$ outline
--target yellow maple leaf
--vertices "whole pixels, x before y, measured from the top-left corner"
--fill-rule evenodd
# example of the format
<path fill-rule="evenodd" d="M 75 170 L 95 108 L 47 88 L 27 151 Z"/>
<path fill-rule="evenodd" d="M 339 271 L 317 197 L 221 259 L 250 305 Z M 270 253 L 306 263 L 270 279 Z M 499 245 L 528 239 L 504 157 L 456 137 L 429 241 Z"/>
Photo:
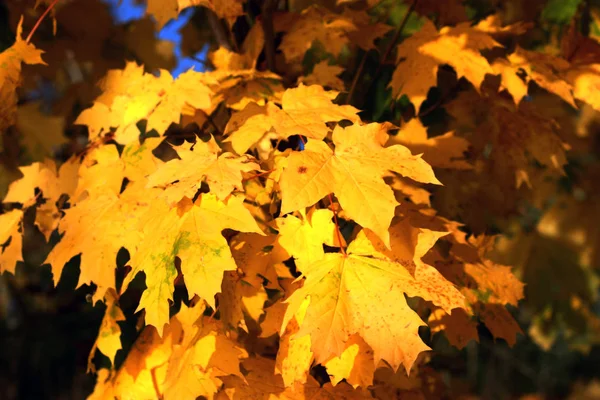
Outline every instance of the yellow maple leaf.
<path fill-rule="evenodd" d="M 314 204 L 330 193 L 334 193 L 347 216 L 362 226 L 371 229 L 389 246 L 388 229 L 397 204 L 392 189 L 384 183 L 383 176 L 391 170 L 417 181 L 428 183 L 439 183 L 429 165 L 418 156 L 413 156 L 405 146 L 396 145 L 385 148 L 380 144 L 387 139 L 386 129 L 380 124 L 373 123 L 366 125 L 353 125 L 346 128 L 336 127 L 332 137 L 336 149 L 332 150 L 325 142 L 310 140 L 303 152 L 294 152 L 289 156 L 288 163 L 283 172 L 280 181 L 282 200 L 281 210 L 282 214 L 305 208 Z"/>
<path fill-rule="evenodd" d="M 193 198 L 203 181 L 209 185 L 211 193 L 215 194 L 218 198 L 223 200 L 235 190 L 242 190 L 242 173 L 260 169 L 259 165 L 252 161 L 251 157 L 246 155 L 236 156 L 230 153 L 223 153 L 217 157 L 218 147 L 214 144 L 198 141 L 194 144 L 185 143 L 175 148 L 180 158 L 169 161 L 160 167 L 148 177 L 148 187 L 165 187 L 164 197 L 171 203 L 176 203 L 184 197 Z"/>
<path fill-rule="evenodd" d="M 304 267 L 320 260 L 325 254 L 323 244 L 333 247 L 341 247 L 337 237 L 335 224 L 332 220 L 333 216 L 333 212 L 327 209 L 311 210 L 308 216 L 304 215 L 303 221 L 292 215 L 277 219 L 277 227 L 279 231 L 278 242 L 288 253 L 294 257 L 296 266 L 300 272 Z"/>
<path fill-rule="evenodd" d="M 251 103 L 241 112 L 232 117 L 225 129 L 225 133 L 230 135 L 225 141 L 231 142 L 234 149 L 238 154 L 243 154 L 253 145 L 259 142 L 265 135 L 271 131 L 275 133 L 274 138 L 280 138 L 285 139 L 292 135 L 301 135 L 311 138 L 322 140 L 330 130 L 325 123 L 346 119 L 357 122 L 357 109 L 348 105 L 337 105 L 332 102 L 339 93 L 335 91 L 326 91 L 319 85 L 306 86 L 301 84 L 296 88 L 286 90 L 282 98 L 281 109 L 270 103 L 263 107 Z"/>
<path fill-rule="evenodd" d="M 297 336 L 310 335 L 316 362 L 324 362 L 343 353 L 346 341 L 350 335 L 357 333 L 373 348 L 375 364 L 384 359 L 395 369 L 402 364 L 408 372 L 420 352 L 430 349 L 418 337 L 418 327 L 424 324 L 417 314 L 409 307 L 404 296 L 419 297 L 430 301 L 448 311 L 465 307 L 464 299 L 460 293 L 432 267 L 422 263 L 421 258 L 429 249 L 439 234 L 412 228 L 407 236 L 413 241 L 408 242 L 401 240 L 407 237 L 404 229 L 399 228 L 390 252 L 384 249 L 385 255 L 376 249 L 363 230 L 350 245 L 346 254 L 328 253 L 320 260 L 305 268 L 303 275 L 306 279 L 303 286 L 292 294 L 288 300 L 289 304 L 282 326 L 283 330 L 306 299 L 311 301 Z M 379 305 L 374 310 L 373 304 Z"/>
<path fill-rule="evenodd" d="M 35 223 L 48 241 L 52 232 L 57 227 L 60 216 L 56 203 L 63 194 L 73 196 L 78 180 L 78 170 L 80 165 L 77 158 L 73 157 L 68 160 L 57 170 L 55 163 L 48 158 L 42 163 L 34 163 L 29 166 L 19 168 L 24 176 L 11 184 L 3 202 L 15 202 L 22 203 L 24 207 L 30 207 L 36 203 L 35 189 L 42 191 L 40 197 L 46 201 L 37 207 Z"/>
<path fill-rule="evenodd" d="M 124 165 L 122 160 L 119 155 L 119 151 L 115 145 L 108 145 L 95 148 L 87 155 L 79 169 L 79 178 L 77 186 L 73 195 L 73 201 L 76 202 L 85 198 L 107 194 L 109 192 L 116 195 L 120 193 L 123 181 L 124 173 Z"/>
<path fill-rule="evenodd" d="M 123 176 L 134 182 L 142 182 L 146 181 L 148 176 L 153 173 L 165 163 L 151 153 L 162 142 L 162 138 L 154 138 L 150 137 L 145 139 L 143 143 L 133 142 L 125 146 L 121 155 L 121 159 L 123 163 Z"/>
<path fill-rule="evenodd" d="M 34 204 L 36 200 L 35 189 L 40 189 L 44 198 L 58 198 L 57 192 L 59 191 L 59 186 L 56 175 L 56 166 L 53 160 L 47 159 L 43 162 L 36 162 L 28 166 L 18 167 L 23 177 L 11 183 L 7 193 L 3 201 L 5 203 L 10 203 L 15 202 L 23 204 L 24 207 L 28 207 Z"/>
<path fill-rule="evenodd" d="M 454 136 L 453 132 L 431 138 L 428 138 L 427 130 L 422 124 L 419 119 L 416 118 L 403 125 L 399 132 L 388 139 L 386 145 L 400 144 L 406 146 L 415 154 L 422 154 L 422 158 L 432 166 L 441 168 L 464 169 L 470 169 L 473 167 L 464 160 L 464 153 L 469 147 L 469 142 L 463 138 Z"/>
<path fill-rule="evenodd" d="M 226 271 L 222 282 L 221 291 L 217 296 L 219 304 L 220 319 L 227 328 L 237 329 L 239 327 L 245 331 L 250 332 L 246 323 L 246 317 L 257 323 L 264 312 L 263 306 L 268 299 L 267 293 L 262 285 L 262 279 L 259 275 L 245 274 L 242 275 L 236 271 Z"/>
<path fill-rule="evenodd" d="M 311 350 L 311 337 L 307 335 L 299 337 L 296 334 L 304 320 L 309 302 L 305 300 L 296 312 L 293 318 L 289 322 L 280 338 L 275 367 L 275 372 L 281 374 L 285 387 L 293 386 L 296 382 L 303 384 L 307 382 L 311 365 L 313 360 L 313 353 Z"/>
<path fill-rule="evenodd" d="M 168 367 L 163 386 L 163 392 L 165 400 L 175 400 L 202 397 L 211 399 L 218 390 L 222 383 L 219 376 L 243 376 L 239 367 L 239 359 L 247 354 L 235 342 L 221 333 L 220 322 L 210 320 L 206 317 L 197 317 L 198 313 L 184 306 L 181 315 L 173 322 L 178 323 L 184 318 L 186 313 L 190 313 L 194 318 L 190 319 L 188 323 L 183 322 L 182 327 L 186 328 L 181 336 L 181 342 L 173 346 L 173 351 L 168 362 Z M 196 304 L 195 308 L 199 308 Z"/>
<path fill-rule="evenodd" d="M 168 399 L 184 399 L 202 397 L 212 399 L 222 383 L 220 376 L 242 377 L 239 367 L 239 359 L 246 356 L 246 352 L 223 334 L 219 322 L 202 316 L 205 308 L 201 301 L 189 307 L 182 303 L 180 312 L 172 317 L 161 339 L 154 327 L 146 327 L 139 336 L 120 369 L 111 371 L 103 369 L 98 372 L 98 382 L 89 400 L 114 400 L 163 398 Z"/>
<path fill-rule="evenodd" d="M 122 246 L 133 252 L 141 238 L 141 233 L 137 228 L 137 222 L 144 214 L 149 206 L 148 199 L 154 196 L 130 185 L 120 196 L 109 191 L 103 194 L 80 201 L 73 207 L 65 211 L 66 215 L 61 220 L 59 224 L 59 232 L 64 235 L 56 246 L 52 249 L 45 262 L 51 264 L 54 281 L 57 282 L 61 276 L 64 265 L 74 256 L 81 254 L 80 273 L 78 286 L 88 283 L 95 283 L 98 288 L 94 295 L 94 302 L 103 298 L 107 289 L 116 287 L 115 276 L 116 256 Z"/>
<path fill-rule="evenodd" d="M 368 387 L 372 385 L 376 366 L 373 357 L 373 351 L 359 335 L 353 334 L 346 343 L 346 347 L 343 352 L 339 357 L 334 357 L 326 362 L 325 366 L 330 377 L 333 385 L 337 385 L 344 379 L 355 388 L 359 386 Z"/>
<path fill-rule="evenodd" d="M 116 141 L 122 144 L 127 144 L 138 139 L 140 132 L 136 125 L 141 119 L 147 119 L 147 131 L 156 130 L 161 136 L 172 123 L 178 123 L 185 108 L 189 106 L 195 109 L 209 109 L 212 105 L 212 91 L 207 84 L 215 81 L 207 75 L 191 70 L 185 72 L 174 80 L 168 71 L 160 70 L 160 76 L 144 73 L 143 69 L 134 63 L 127 63 L 125 70 L 111 70 L 100 83 L 103 93 L 96 101 L 92 107 L 83 111 L 76 120 L 75 124 L 85 125 L 89 127 L 91 140 L 97 139 L 101 134 L 108 134 L 111 128 L 116 128 L 114 135 Z"/>
<path fill-rule="evenodd" d="M 118 297 L 116 291 L 112 288 L 107 290 L 104 298 L 106 305 L 106 310 L 99 329 L 98 336 L 88 358 L 88 372 L 94 370 L 92 362 L 96 349 L 100 350 L 104 355 L 108 357 L 112 365 L 114 365 L 115 357 L 118 350 L 122 349 L 121 338 L 121 329 L 117 322 L 124 321 L 125 317 L 118 304 Z"/>
<path fill-rule="evenodd" d="M 589 104 L 597 110 L 600 110 L 600 98 L 598 88 L 600 85 L 600 64 L 589 64 L 587 65 L 575 66 L 566 73 L 566 79 L 572 84 L 574 96 L 578 99 L 583 101 Z"/>
<path fill-rule="evenodd" d="M 241 233 L 232 238 L 230 244 L 233 256 L 237 264 L 244 274 L 244 281 L 256 288 L 260 287 L 255 277 L 261 277 L 261 286 L 263 278 L 267 280 L 265 287 L 272 289 L 281 289 L 278 282 L 280 276 L 276 271 L 290 256 L 281 246 L 276 240 L 276 235 L 271 234 L 267 235 L 261 235 L 253 233 Z"/>
<path fill-rule="evenodd" d="M 21 229 L 23 217 L 23 211 L 16 209 L 0 215 L 0 246 L 5 246 L 0 253 L 0 272 L 8 271 L 14 274 L 17 262 L 23 261 L 22 252 L 22 233 L 18 231 Z"/>
<path fill-rule="evenodd" d="M 20 83 L 21 77 L 21 67 L 22 63 L 31 64 L 45 64 L 41 57 L 42 51 L 38 49 L 33 45 L 22 39 L 22 27 L 23 17 L 21 17 L 17 26 L 16 39 L 14 44 L 0 54 L 0 131 L 4 131 L 17 122 L 17 117 L 16 112 L 18 99 L 16 90 Z M 0 149 L 3 148 L 0 141 Z"/>
<path fill-rule="evenodd" d="M 311 73 L 305 76 L 301 76 L 298 81 L 306 85 L 319 85 L 324 87 L 328 87 L 335 90 L 344 91 L 345 87 L 343 80 L 338 77 L 345 69 L 336 65 L 329 65 L 328 61 L 324 60 L 315 65 Z"/>
<path fill-rule="evenodd" d="M 181 268 L 190 297 L 197 294 L 215 308 L 215 296 L 220 290 L 224 271 L 236 270 L 236 266 L 226 239 L 221 234 L 222 230 L 228 228 L 243 232 L 261 232 L 252 216 L 243 205 L 243 197 L 230 197 L 226 203 L 217 199 L 215 195 L 203 193 L 193 205 L 189 199 L 185 199 L 175 208 L 170 208 L 162 199 L 155 201 L 145 217 L 141 219 L 137 228 L 143 236 L 129 263 L 133 269 L 123 282 L 123 292 L 139 272 L 145 272 L 147 289 L 143 293 L 137 311 L 146 309 L 145 318 L 147 324 L 155 326 L 161 336 L 169 315 L 169 301 L 172 297 L 176 275 L 175 256 L 182 260 Z"/>
<path fill-rule="evenodd" d="M 437 84 L 437 75 L 438 67 L 443 64 L 449 64 L 455 69 L 459 78 L 463 76 L 472 83 L 478 91 L 485 75 L 495 73 L 487 60 L 480 54 L 481 50 L 502 46 L 486 33 L 471 27 L 469 23 L 462 23 L 454 27 L 446 27 L 438 32 L 434 25 L 427 19 L 420 31 L 404 41 L 398 46 L 397 61 L 398 65 L 393 74 L 390 86 L 395 97 L 399 97 L 403 94 L 407 95 L 418 111 L 421 105 L 426 98 L 429 89 Z"/>

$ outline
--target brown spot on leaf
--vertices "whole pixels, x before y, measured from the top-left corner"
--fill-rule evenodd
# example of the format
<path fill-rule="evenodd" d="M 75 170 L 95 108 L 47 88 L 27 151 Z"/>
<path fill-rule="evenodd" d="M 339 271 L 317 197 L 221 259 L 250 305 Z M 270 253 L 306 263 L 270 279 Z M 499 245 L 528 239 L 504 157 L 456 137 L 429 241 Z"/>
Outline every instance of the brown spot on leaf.
<path fill-rule="evenodd" d="M 307 167 L 305 166 L 300 166 L 297 171 L 299 174 L 303 174 L 307 172 Z"/>

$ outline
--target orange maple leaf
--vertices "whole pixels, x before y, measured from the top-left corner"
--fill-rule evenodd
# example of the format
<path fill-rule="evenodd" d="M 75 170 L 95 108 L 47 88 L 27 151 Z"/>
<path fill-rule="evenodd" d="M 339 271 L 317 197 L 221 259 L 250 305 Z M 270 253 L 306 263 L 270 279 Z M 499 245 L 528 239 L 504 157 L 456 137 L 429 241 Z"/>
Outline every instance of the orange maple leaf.
<path fill-rule="evenodd" d="M 502 46 L 486 33 L 470 26 L 470 23 L 462 23 L 454 27 L 445 27 L 438 32 L 434 25 L 427 19 L 421 30 L 398 45 L 397 66 L 393 74 L 390 86 L 395 97 L 399 97 L 403 94 L 407 95 L 418 111 L 421 105 L 426 98 L 429 89 L 437 84 L 437 71 L 439 66 L 443 64 L 449 64 L 455 69 L 459 78 L 463 76 L 472 83 L 478 91 L 486 74 L 494 74 L 493 70 L 485 57 L 480 54 L 481 50 Z"/>

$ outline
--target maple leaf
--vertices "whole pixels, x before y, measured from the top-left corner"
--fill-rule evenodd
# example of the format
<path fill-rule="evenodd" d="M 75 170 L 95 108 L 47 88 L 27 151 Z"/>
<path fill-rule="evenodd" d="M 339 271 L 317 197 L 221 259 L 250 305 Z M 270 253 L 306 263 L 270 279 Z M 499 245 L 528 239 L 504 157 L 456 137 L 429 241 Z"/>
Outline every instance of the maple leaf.
<path fill-rule="evenodd" d="M 274 368 L 274 361 L 261 357 L 245 359 L 242 365 L 247 372 L 243 379 L 235 376 L 229 376 L 221 378 L 225 385 L 224 391 L 228 398 L 236 400 L 248 400 L 267 397 L 271 399 L 302 400 L 309 399 L 319 399 L 330 400 L 337 399 L 350 400 L 359 399 L 364 400 L 373 398 L 369 393 L 354 389 L 349 385 L 343 382 L 334 387 L 330 382 L 322 386 L 311 376 L 307 378 L 307 383 L 303 385 L 298 383 L 290 387 L 286 387 L 281 377 L 273 374 Z"/>
<path fill-rule="evenodd" d="M 326 91 L 319 85 L 305 86 L 301 84 L 296 88 L 286 90 L 281 101 L 281 109 L 270 103 L 263 107 L 251 103 L 242 111 L 231 118 L 224 132 L 229 135 L 225 142 L 231 142 L 234 149 L 238 154 L 243 154 L 252 146 L 257 143 L 268 133 L 274 131 L 275 137 L 285 139 L 292 135 L 300 135 L 321 140 L 330 132 L 325 122 L 339 121 L 345 119 L 358 122 L 357 109 L 348 105 L 337 105 L 332 102 L 339 93 L 335 91 Z"/>
<path fill-rule="evenodd" d="M 373 123 L 366 125 L 353 125 L 347 128 L 335 127 L 332 138 L 335 147 L 334 151 L 324 142 L 311 140 L 307 143 L 304 151 L 292 153 L 281 176 L 280 183 L 282 199 L 281 213 L 284 214 L 310 206 L 329 194 L 334 193 L 347 216 L 362 226 L 373 230 L 389 246 L 388 229 L 397 204 L 391 188 L 384 183 L 383 176 L 390 170 L 417 181 L 428 183 L 439 183 L 429 165 L 418 156 L 413 156 L 405 146 L 396 145 L 385 148 L 380 144 L 387 139 L 386 127 L 380 124 Z"/>
<path fill-rule="evenodd" d="M 435 333 L 443 331 L 447 338 L 450 344 L 462 350 L 471 340 L 479 341 L 479 337 L 477 329 L 477 323 L 462 309 L 454 309 L 450 315 L 438 308 L 433 310 L 429 318 L 428 323 L 432 333 Z"/>
<path fill-rule="evenodd" d="M 244 281 L 256 288 L 262 286 L 263 280 L 266 279 L 265 288 L 281 290 L 278 280 L 282 277 L 278 272 L 281 269 L 288 269 L 282 263 L 291 257 L 281 246 L 277 241 L 277 236 L 272 234 L 262 235 L 251 233 L 240 233 L 232 238 L 230 244 L 235 261 L 244 274 Z M 255 277 L 261 277 L 259 285 Z"/>
<path fill-rule="evenodd" d="M 230 153 L 224 153 L 217 157 L 218 145 L 198 141 L 194 144 L 186 143 L 175 148 L 180 158 L 169 161 L 160 167 L 148 177 L 148 187 L 165 187 L 164 197 L 171 203 L 176 203 L 186 196 L 192 200 L 204 179 L 209 186 L 211 193 L 215 194 L 218 198 L 223 200 L 236 189 L 242 190 L 242 173 L 260 169 L 259 165 L 252 161 L 251 157 L 245 155 L 237 157 Z"/>
<path fill-rule="evenodd" d="M 304 267 L 322 259 L 325 253 L 323 248 L 323 244 L 333 247 L 340 247 L 336 232 L 336 227 L 332 220 L 333 216 L 333 212 L 325 209 L 313 210 L 301 220 L 292 215 L 277 219 L 277 227 L 279 231 L 278 242 L 286 251 L 294 257 L 296 266 L 300 272 Z"/>
<path fill-rule="evenodd" d="M 463 160 L 465 151 L 469 148 L 469 142 L 463 138 L 454 136 L 454 132 L 449 132 L 443 135 L 428 139 L 427 130 L 422 124 L 419 119 L 415 118 L 404 125 L 396 135 L 390 136 L 386 145 L 400 144 L 409 148 L 413 153 L 422 154 L 422 158 L 433 167 L 460 169 L 469 169 L 473 167 Z"/>
<path fill-rule="evenodd" d="M 390 86 L 395 97 L 399 97 L 403 94 L 407 95 L 418 111 L 421 105 L 426 98 L 429 89 L 437 84 L 437 72 L 440 65 L 449 64 L 455 69 L 458 77 L 465 77 L 478 90 L 486 75 L 495 73 L 487 60 L 480 54 L 481 50 L 502 46 L 486 33 L 471 27 L 469 23 L 462 23 L 454 27 L 445 27 L 438 32 L 434 25 L 427 19 L 421 30 L 401 43 L 398 47 L 397 58 L 397 66 L 392 76 Z"/>
<path fill-rule="evenodd" d="M 22 252 L 22 235 L 19 231 L 21 228 L 23 217 L 23 211 L 16 209 L 0 215 L 0 246 L 4 246 L 0 254 L 0 272 L 8 271 L 14 274 L 15 272 L 17 262 L 23 261 Z"/>
<path fill-rule="evenodd" d="M 565 81 L 562 76 L 568 70 L 570 66 L 569 62 L 561 58 L 537 52 L 529 51 L 522 49 L 518 45 L 514 52 L 509 55 L 508 59 L 515 71 L 515 76 L 518 71 L 524 71 L 527 75 L 526 81 L 532 80 L 541 87 L 557 95 L 574 108 L 577 108 L 573 96 L 573 89 L 572 85 Z M 509 93 L 513 86 L 508 86 Z"/>
<path fill-rule="evenodd" d="M 15 202 L 22 203 L 24 207 L 30 207 L 34 205 L 38 197 L 46 201 L 37 207 L 35 223 L 47 240 L 57 226 L 60 215 L 56 203 L 63 193 L 71 197 L 75 191 L 79 163 L 74 157 L 67 161 L 57 170 L 55 163 L 47 158 L 43 163 L 35 163 L 25 167 L 19 167 L 23 177 L 11 183 L 7 194 L 3 201 L 4 203 Z M 36 189 L 41 191 L 40 195 L 36 197 Z"/>
<path fill-rule="evenodd" d="M 600 87 L 600 64 L 596 63 L 593 64 L 576 66 L 567 71 L 565 75 L 566 78 L 573 88 L 573 93 L 576 98 L 589 104 L 597 110 L 600 110 L 600 98 L 598 95 L 598 87 Z"/>
<path fill-rule="evenodd" d="M 280 30 L 285 30 L 286 32 L 280 45 L 280 48 L 288 62 L 300 60 L 311 47 L 314 41 L 317 41 L 324 46 L 325 50 L 335 56 L 339 55 L 345 45 L 350 42 L 349 33 L 358 30 L 357 26 L 350 18 L 333 13 L 324 8 L 313 5 L 303 11 L 297 20 L 290 26 L 281 26 Z"/>
<path fill-rule="evenodd" d="M 103 194 L 80 201 L 73 207 L 65 211 L 65 215 L 59 223 L 59 232 L 64 235 L 59 242 L 48 255 L 45 262 L 51 265 L 55 283 L 60 279 L 64 265 L 73 257 L 81 253 L 80 273 L 78 286 L 88 283 L 95 283 L 98 288 L 94 295 L 94 302 L 102 299 L 107 289 L 116 287 L 115 269 L 116 257 L 122 246 L 133 252 L 141 238 L 141 233 L 137 228 L 137 222 L 144 214 L 149 206 L 148 201 L 148 193 L 140 192 L 138 188 L 130 186 L 119 196 L 108 191 Z"/>
<path fill-rule="evenodd" d="M 468 136 L 476 154 L 480 154 L 486 166 L 495 179 L 509 187 L 519 187 L 524 183 L 531 187 L 530 176 L 534 174 L 537 168 L 531 163 L 532 159 L 558 173 L 563 174 L 563 167 L 567 162 L 565 150 L 568 148 L 556 133 L 556 124 L 540 115 L 533 105 L 522 101 L 517 108 L 513 102 L 496 94 L 481 96 L 472 90 L 463 92 L 447 106 L 448 112 L 457 119 L 461 119 L 462 129 L 478 133 Z M 475 114 L 484 109 L 483 118 L 474 118 Z M 491 153 L 483 156 L 485 151 L 491 147 Z"/>
<path fill-rule="evenodd" d="M 146 310 L 145 317 L 146 323 L 155 326 L 161 336 L 165 324 L 168 322 L 169 304 L 174 288 L 174 280 L 176 276 L 175 257 L 179 257 L 182 262 L 181 268 L 190 296 L 197 294 L 214 307 L 214 297 L 220 290 L 224 272 L 237 269 L 226 240 L 221 234 L 222 230 L 228 228 L 243 232 L 261 232 L 248 210 L 243 205 L 243 197 L 230 197 L 226 203 L 219 200 L 213 194 L 202 194 L 194 204 L 189 199 L 185 199 L 175 208 L 171 208 L 162 200 L 154 201 L 144 218 L 140 219 L 138 230 L 144 235 L 129 263 L 133 269 L 123 282 L 123 292 L 139 271 L 145 271 L 147 288 L 142 295 L 137 311 Z"/>
<path fill-rule="evenodd" d="M 529 22 L 520 21 L 510 25 L 502 26 L 502 19 L 500 15 L 496 14 L 492 14 L 475 25 L 477 29 L 485 32 L 498 39 L 508 36 L 517 36 L 525 33 L 534 25 Z"/>
<path fill-rule="evenodd" d="M 262 285 L 262 277 L 255 274 L 243 272 L 243 276 L 235 271 L 226 271 L 222 282 L 221 291 L 218 295 L 220 319 L 226 327 L 235 329 L 239 327 L 247 332 L 249 331 L 246 321 L 246 317 L 257 322 L 264 313 L 264 305 L 268 298 L 267 293 Z"/>
<path fill-rule="evenodd" d="M 292 386 L 297 382 L 301 384 L 306 383 L 309 376 L 309 372 L 314 356 L 311 350 L 311 337 L 307 335 L 299 337 L 297 334 L 304 320 L 309 302 L 305 300 L 296 311 L 293 318 L 287 324 L 284 331 L 279 340 L 279 348 L 277 354 L 275 366 L 275 372 L 281 375 L 286 388 Z"/>
<path fill-rule="evenodd" d="M 28 64 L 45 64 L 41 57 L 42 51 L 38 49 L 33 45 L 22 39 L 22 27 L 23 17 L 21 17 L 17 26 L 16 39 L 14 44 L 0 54 L 0 133 L 17 122 L 17 114 L 16 114 L 18 98 L 16 89 L 20 85 L 21 75 L 21 66 L 23 63 Z M 3 144 L 0 141 L 0 150 Z"/>
<path fill-rule="evenodd" d="M 452 259 L 445 261 L 435 261 L 436 268 L 449 280 L 460 286 L 460 290 L 469 304 L 468 314 L 475 313 L 490 330 L 495 337 L 500 337 L 506 340 L 509 345 L 514 345 L 517 333 L 522 333 L 521 329 L 505 307 L 506 303 L 515 306 L 523 297 L 524 284 L 519 281 L 513 274 L 510 267 L 499 265 L 482 258 L 485 251 L 485 241 L 491 239 L 482 237 L 463 242 L 455 241 L 451 249 Z M 473 331 L 464 325 L 460 327 L 454 327 L 450 329 L 450 337 L 458 346 L 472 338 L 477 339 L 477 335 L 469 336 Z M 466 316 L 453 312 L 453 316 L 439 320 L 443 323 L 464 322 Z M 478 248 L 483 242 L 484 248 Z M 462 337 L 455 337 L 456 333 Z"/>
<path fill-rule="evenodd" d="M 410 309 L 404 296 L 419 297 L 431 301 L 449 312 L 455 308 L 465 308 L 464 299 L 455 288 L 432 267 L 422 263 L 421 258 L 442 233 L 412 228 L 404 222 L 394 231 L 392 250 L 386 250 L 382 243 L 373 245 L 363 230 L 348 247 L 347 254 L 328 253 L 320 260 L 305 268 L 303 275 L 306 279 L 303 286 L 292 294 L 288 300 L 289 305 L 282 325 L 284 329 L 308 296 L 310 303 L 297 336 L 310 335 L 316 362 L 324 362 L 332 357 L 342 355 L 347 338 L 353 334 L 358 333 L 374 351 L 374 362 L 384 359 L 395 369 L 401 364 L 409 371 L 419 353 L 429 348 L 418 337 L 418 329 L 423 323 L 416 313 Z M 377 309 L 372 309 L 372 304 L 379 304 Z"/>
<path fill-rule="evenodd" d="M 15 181 L 10 184 L 8 191 L 2 203 L 10 203 L 14 202 L 23 204 L 24 207 L 28 207 L 34 204 L 36 200 L 35 188 L 41 190 L 44 197 L 49 198 L 56 197 L 57 191 L 59 190 L 56 175 L 56 166 L 52 160 L 48 159 L 43 162 L 37 162 L 27 166 L 18 168 L 24 177 Z"/>
<path fill-rule="evenodd" d="M 179 344 L 174 344 L 164 382 L 164 399 L 175 399 L 196 398 L 202 396 L 211 399 L 221 386 L 220 376 L 243 376 L 239 367 L 239 358 L 247 354 L 234 342 L 220 332 L 220 324 L 205 317 L 199 316 L 197 311 L 184 305 L 174 322 L 181 323 L 183 334 Z M 184 321 L 187 316 L 188 321 Z M 197 306 L 193 308 L 202 308 Z M 189 318 L 186 314 L 190 314 Z"/>
<path fill-rule="evenodd" d="M 147 182 L 148 176 L 154 172 L 164 164 L 160 159 L 153 155 L 153 150 L 162 142 L 162 138 L 154 138 L 150 137 L 145 139 L 143 143 L 133 142 L 125 146 L 121 155 L 121 160 L 123 164 L 123 176 L 134 182 Z"/>
<path fill-rule="evenodd" d="M 92 362 L 96 349 L 100 350 L 104 355 L 108 357 L 113 366 L 115 361 L 115 356 L 118 350 L 122 349 L 121 340 L 121 331 L 118 321 L 124 321 L 125 317 L 118 304 L 118 297 L 114 289 L 110 289 L 106 291 L 104 298 L 106 305 L 106 310 L 99 329 L 98 336 L 88 358 L 88 372 L 93 371 L 94 367 Z"/>
<path fill-rule="evenodd" d="M 108 145 L 95 148 L 87 155 L 79 169 L 79 179 L 75 190 L 72 196 L 75 202 L 88 197 L 94 197 L 102 195 L 108 192 L 116 195 L 120 193 L 122 187 L 124 175 L 124 165 L 122 160 L 119 155 L 119 151 L 115 145 Z"/>
<path fill-rule="evenodd" d="M 98 98 L 92 107 L 83 111 L 74 123 L 89 126 L 91 140 L 96 140 L 102 133 L 107 134 L 112 128 L 116 128 L 114 135 L 116 141 L 122 144 L 127 144 L 138 139 L 140 132 L 136 125 L 141 119 L 147 119 L 147 131 L 156 130 L 161 136 L 172 123 L 178 123 L 186 106 L 201 110 L 210 108 L 212 104 L 212 90 L 206 85 L 214 81 L 208 75 L 191 70 L 185 72 L 174 80 L 168 71 L 160 70 L 160 76 L 144 73 L 143 69 L 134 63 L 127 63 L 125 70 L 111 70 L 99 85 L 103 90 L 103 94 Z"/>
<path fill-rule="evenodd" d="M 376 48 L 374 42 L 378 38 L 383 36 L 394 28 L 393 27 L 379 22 L 373 22 L 370 16 L 364 11 L 353 10 L 349 8 L 345 8 L 341 16 L 348 18 L 353 21 L 357 29 L 348 32 L 348 37 L 351 43 L 356 45 L 366 51 Z"/>
<path fill-rule="evenodd" d="M 359 386 L 368 387 L 372 385 L 376 366 L 373 359 L 373 352 L 371 349 L 360 336 L 355 334 L 350 336 L 346 343 L 346 347 L 341 355 L 328 360 L 325 364 L 327 371 L 331 378 L 332 384 L 337 385 L 344 379 L 355 388 Z"/>
<path fill-rule="evenodd" d="M 223 47 L 219 47 L 216 51 L 210 53 L 209 58 L 217 70 L 226 71 L 247 70 L 255 68 L 257 60 L 261 53 L 264 45 L 264 32 L 261 23 L 254 24 L 246 36 L 242 45 L 241 53 L 235 53 Z"/>
<path fill-rule="evenodd" d="M 232 341 L 221 333 L 221 328 L 218 322 L 202 316 L 205 306 L 200 302 L 188 308 L 184 303 L 179 312 L 172 318 L 161 339 L 154 327 L 146 327 L 141 333 L 121 368 L 117 371 L 100 370 L 97 384 L 89 400 L 112 399 L 147 399 L 161 397 L 168 399 L 183 399 L 201 397 L 212 399 L 222 383 L 220 376 L 243 376 L 239 369 L 239 359 L 247 354 Z"/>
<path fill-rule="evenodd" d="M 302 83 L 306 85 L 318 85 L 336 90 L 343 91 L 345 87 L 343 80 L 338 77 L 345 69 L 336 65 L 329 65 L 327 59 L 316 64 L 310 74 L 299 78 L 299 83 Z"/>
<path fill-rule="evenodd" d="M 243 15 L 243 6 L 244 0 L 221 0 L 217 1 L 205 0 L 147 0 L 148 7 L 146 13 L 154 16 L 157 22 L 157 25 L 160 30 L 170 20 L 177 17 L 181 11 L 189 7 L 196 6 L 202 6 L 214 11 L 219 18 L 225 18 L 231 26 L 237 17 Z"/>

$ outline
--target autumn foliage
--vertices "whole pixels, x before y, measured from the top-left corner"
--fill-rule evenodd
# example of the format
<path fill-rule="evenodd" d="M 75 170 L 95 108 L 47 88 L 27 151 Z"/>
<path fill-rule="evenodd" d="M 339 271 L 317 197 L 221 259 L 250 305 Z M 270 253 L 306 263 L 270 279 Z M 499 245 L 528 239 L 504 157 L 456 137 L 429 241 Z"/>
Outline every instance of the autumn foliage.
<path fill-rule="evenodd" d="M 0 54 L 0 129 L 3 133 L 3 205 L 0 220 L 0 271 L 15 274 L 28 257 L 25 243 L 34 231 L 42 235 L 46 252 L 38 264 L 49 265 L 56 285 L 74 259 L 79 267 L 77 287 L 87 286 L 92 304 L 103 303 L 105 311 L 87 365 L 97 380 L 90 399 L 416 398 L 436 398 L 455 395 L 430 362 L 435 355 L 434 334 L 459 350 L 480 340 L 481 331 L 512 347 L 521 335 L 534 335 L 541 347 L 553 343 L 554 318 L 562 312 L 584 318 L 585 331 L 600 334 L 600 324 L 591 310 L 594 297 L 569 289 L 550 301 L 537 291 L 524 299 L 524 284 L 540 280 L 545 267 L 532 267 L 528 260 L 554 246 L 540 240 L 565 240 L 577 253 L 576 269 L 598 266 L 597 227 L 590 221 L 599 215 L 593 192 L 598 190 L 598 147 L 584 120 L 574 123 L 571 114 L 600 111 L 600 45 L 583 25 L 581 6 L 544 42 L 539 38 L 552 10 L 542 1 L 513 3 L 523 7 L 516 17 L 498 5 L 470 8 L 458 1 L 322 1 L 316 2 L 147 0 L 147 21 L 159 28 L 192 6 L 213 23 L 207 68 L 191 68 L 174 78 L 164 61 L 149 55 L 158 45 L 117 62 L 92 60 L 83 47 L 69 57 L 84 66 L 90 85 L 71 81 L 62 102 L 48 116 L 37 102 L 22 102 L 36 75 L 68 80 L 59 69 L 61 29 L 68 29 L 74 2 L 40 1 L 37 10 L 10 6 L 17 40 Z M 521 300 L 536 317 L 525 333 L 514 315 Z M 122 345 L 122 326 L 131 322 L 137 337 L 133 344 Z M 564 185 L 567 176 L 588 195 L 577 201 Z M 526 222 L 528 206 L 542 211 L 534 222 Z M 566 307 L 545 315 L 545 302 Z M 134 310 L 121 309 L 122 300 L 135 304 Z M 64 136 L 65 125 L 80 133 Z M 98 363 L 99 351 L 109 362 Z M 61 156 L 51 150 L 62 144 Z"/>

